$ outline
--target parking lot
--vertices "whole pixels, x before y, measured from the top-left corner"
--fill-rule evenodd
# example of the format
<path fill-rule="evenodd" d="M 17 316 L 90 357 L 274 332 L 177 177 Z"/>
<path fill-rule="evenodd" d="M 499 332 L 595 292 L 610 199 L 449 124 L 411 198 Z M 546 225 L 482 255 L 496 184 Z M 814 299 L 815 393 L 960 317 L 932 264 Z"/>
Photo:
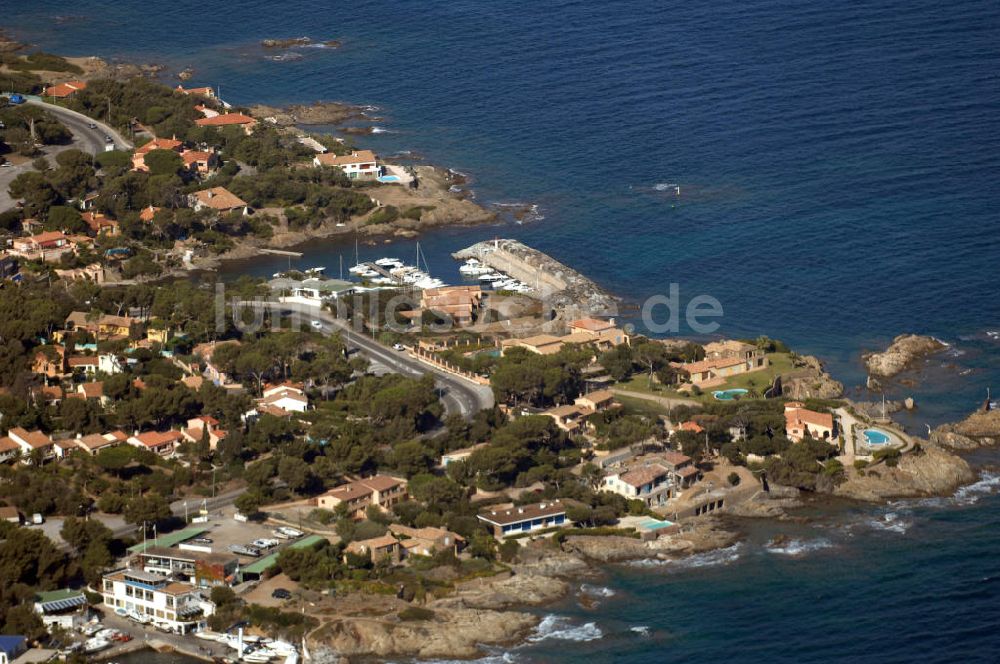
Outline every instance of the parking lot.
<path fill-rule="evenodd" d="M 279 539 L 273 535 L 274 527 L 268 524 L 258 523 L 251 521 L 245 522 L 237 521 L 234 517 L 236 510 L 232 508 L 227 508 L 219 512 L 213 512 L 208 523 L 198 524 L 192 523 L 189 527 L 204 527 L 207 531 L 186 543 L 190 545 L 209 547 L 213 553 L 231 553 L 229 547 L 233 545 L 245 546 L 258 539 Z M 240 555 L 241 564 L 246 564 L 258 559 L 253 557 Z M 267 550 L 261 550 L 261 557 L 274 551 L 277 547 Z M 210 539 L 212 543 L 201 543 L 198 539 Z M 283 544 L 288 540 L 277 540 Z"/>

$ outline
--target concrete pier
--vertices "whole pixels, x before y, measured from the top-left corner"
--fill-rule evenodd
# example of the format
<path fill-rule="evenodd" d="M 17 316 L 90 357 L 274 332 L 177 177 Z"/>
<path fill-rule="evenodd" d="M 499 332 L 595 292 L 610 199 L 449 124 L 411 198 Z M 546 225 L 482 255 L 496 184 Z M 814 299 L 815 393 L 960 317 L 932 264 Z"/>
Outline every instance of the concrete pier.
<path fill-rule="evenodd" d="M 510 239 L 496 239 L 478 243 L 453 254 L 454 259 L 461 260 L 473 258 L 490 267 L 506 274 L 535 289 L 535 294 L 553 309 L 567 317 L 582 315 L 613 316 L 618 314 L 617 298 L 583 275 L 549 256 L 518 241 Z"/>

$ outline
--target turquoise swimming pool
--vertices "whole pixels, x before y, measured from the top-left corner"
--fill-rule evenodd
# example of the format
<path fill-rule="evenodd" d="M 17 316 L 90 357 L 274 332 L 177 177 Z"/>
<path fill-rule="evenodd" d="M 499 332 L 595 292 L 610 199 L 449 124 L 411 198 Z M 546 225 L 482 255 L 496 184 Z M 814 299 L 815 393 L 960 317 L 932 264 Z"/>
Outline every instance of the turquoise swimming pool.
<path fill-rule="evenodd" d="M 384 175 L 377 178 L 378 181 L 382 183 L 391 183 L 400 182 L 400 178 L 395 175 Z"/>
<path fill-rule="evenodd" d="M 891 439 L 889 435 L 882 431 L 877 429 L 867 429 L 863 432 L 867 444 L 873 446 L 884 445 L 890 443 Z"/>
<path fill-rule="evenodd" d="M 721 401 L 729 401 L 737 399 L 748 393 L 748 389 L 738 388 L 728 389 L 730 390 L 715 391 L 712 393 L 714 398 Z"/>

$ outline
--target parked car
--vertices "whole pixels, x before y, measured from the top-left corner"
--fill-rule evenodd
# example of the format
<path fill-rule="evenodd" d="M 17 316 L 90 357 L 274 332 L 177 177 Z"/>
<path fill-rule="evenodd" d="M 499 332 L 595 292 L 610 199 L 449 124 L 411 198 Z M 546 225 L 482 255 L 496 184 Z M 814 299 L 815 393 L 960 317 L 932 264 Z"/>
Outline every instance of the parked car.
<path fill-rule="evenodd" d="M 401 351 L 405 350 L 405 348 L 402 344 L 398 343 L 394 343 L 396 344 L 393 344 L 392 348 L 397 351 Z"/>
<path fill-rule="evenodd" d="M 321 329 L 322 327 L 322 322 L 317 320 L 313 320 L 310 324 L 314 329 Z"/>
<path fill-rule="evenodd" d="M 97 129 L 97 124 L 92 122 L 88 124 L 88 127 L 91 129 Z"/>
<path fill-rule="evenodd" d="M 272 593 L 272 598 L 281 599 L 286 600 L 291 598 L 292 596 L 291 592 L 286 589 L 282 588 L 276 588 Z"/>

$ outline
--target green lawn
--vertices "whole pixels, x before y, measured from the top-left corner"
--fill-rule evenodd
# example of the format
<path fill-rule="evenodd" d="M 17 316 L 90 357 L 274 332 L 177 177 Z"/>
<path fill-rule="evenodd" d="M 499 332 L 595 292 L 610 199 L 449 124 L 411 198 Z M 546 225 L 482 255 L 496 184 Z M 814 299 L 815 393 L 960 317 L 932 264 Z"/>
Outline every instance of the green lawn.
<path fill-rule="evenodd" d="M 767 357 L 769 361 L 769 365 L 766 369 L 746 374 L 737 375 L 729 379 L 722 385 L 706 389 L 702 395 L 696 396 L 688 392 L 679 392 L 661 385 L 654 380 L 650 386 L 648 374 L 635 374 L 631 378 L 615 385 L 628 390 L 666 397 L 694 399 L 705 402 L 715 402 L 711 392 L 737 388 L 753 389 L 761 393 L 771 385 L 776 374 L 786 375 L 794 370 L 791 353 L 769 353 Z"/>
<path fill-rule="evenodd" d="M 616 395 L 615 400 L 623 405 L 626 413 L 633 414 L 644 415 L 653 418 L 668 414 L 668 409 L 656 402 L 638 398 Z"/>

